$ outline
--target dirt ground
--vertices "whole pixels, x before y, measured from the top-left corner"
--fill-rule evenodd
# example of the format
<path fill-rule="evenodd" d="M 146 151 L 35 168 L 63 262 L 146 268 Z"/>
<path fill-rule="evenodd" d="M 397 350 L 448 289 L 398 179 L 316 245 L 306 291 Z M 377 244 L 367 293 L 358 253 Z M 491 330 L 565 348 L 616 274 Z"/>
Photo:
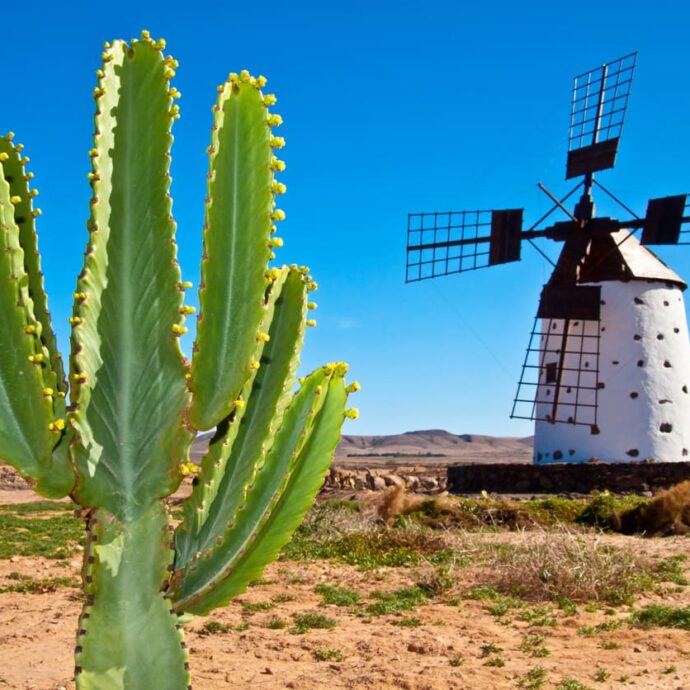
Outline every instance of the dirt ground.
<path fill-rule="evenodd" d="M 556 688 L 567 676 L 590 688 L 690 689 L 690 633 L 681 630 L 661 629 L 644 630 L 625 625 L 612 631 L 583 637 L 577 628 L 595 625 L 611 619 L 604 610 L 587 612 L 581 606 L 573 616 L 558 610 L 555 627 L 535 627 L 516 618 L 504 625 L 484 609 L 486 602 L 462 599 L 457 606 L 435 600 L 408 613 L 369 618 L 358 617 L 348 607 L 324 606 L 314 588 L 317 584 L 342 585 L 368 599 L 374 590 L 393 590 L 413 585 L 420 577 L 419 567 L 390 568 L 361 572 L 352 567 L 324 562 L 307 563 L 279 562 L 266 569 L 264 580 L 226 608 L 207 618 L 197 617 L 187 625 L 195 690 L 223 688 L 292 688 L 302 690 L 329 688 L 402 688 L 411 690 L 531 688 Z M 61 586 L 55 592 L 26 594 L 0 593 L 0 687 L 45 690 L 71 689 L 75 627 L 80 607 L 79 589 Z M 12 571 L 38 579 L 52 577 L 79 577 L 80 561 L 58 562 L 40 558 L 16 557 L 0 562 L 0 587 L 14 581 L 7 577 Z M 678 537 L 661 540 L 635 540 L 637 550 L 655 556 L 687 553 L 690 539 Z M 296 614 L 320 612 L 336 620 L 336 627 L 295 634 L 292 623 Z M 663 603 L 679 606 L 690 604 L 690 594 L 686 591 L 641 597 L 636 604 Z M 527 634 L 542 634 L 548 655 L 538 659 L 520 649 Z M 457 569 L 457 592 L 482 583 L 482 572 L 472 568 Z M 544 685 L 529 685 L 522 679 L 537 666 L 545 670 Z M 204 634 L 204 624 L 211 620 L 233 627 L 229 630 Z M 285 629 L 268 629 L 262 626 L 277 616 L 289 623 Z M 415 628 L 394 624 L 414 615 L 422 623 Z M 525 539 L 525 535 L 480 535 L 476 538 Z M 268 602 L 270 610 L 250 610 L 257 602 Z M 610 536 L 611 543 L 630 543 L 630 538 Z M 627 609 L 621 606 L 612 617 L 627 617 Z M 503 666 L 486 664 L 497 656 L 505 662 Z M 486 654 L 489 644 L 496 645 L 501 651 Z M 316 660 L 331 655 L 339 659 Z"/>

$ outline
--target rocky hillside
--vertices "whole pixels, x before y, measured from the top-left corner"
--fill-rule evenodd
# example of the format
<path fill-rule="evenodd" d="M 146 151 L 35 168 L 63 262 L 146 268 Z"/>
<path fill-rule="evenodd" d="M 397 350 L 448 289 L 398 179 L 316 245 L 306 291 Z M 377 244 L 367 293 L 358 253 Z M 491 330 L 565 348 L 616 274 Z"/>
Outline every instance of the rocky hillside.
<path fill-rule="evenodd" d="M 417 463 L 431 462 L 441 464 L 460 462 L 474 463 L 521 462 L 532 462 L 532 437 L 520 438 L 464 434 L 458 435 L 442 430 L 420 430 L 395 435 L 367 436 L 347 435 L 343 437 L 336 452 L 336 464 L 390 462 Z M 205 434 L 194 441 L 193 456 L 198 459 L 205 450 L 211 434 Z"/>

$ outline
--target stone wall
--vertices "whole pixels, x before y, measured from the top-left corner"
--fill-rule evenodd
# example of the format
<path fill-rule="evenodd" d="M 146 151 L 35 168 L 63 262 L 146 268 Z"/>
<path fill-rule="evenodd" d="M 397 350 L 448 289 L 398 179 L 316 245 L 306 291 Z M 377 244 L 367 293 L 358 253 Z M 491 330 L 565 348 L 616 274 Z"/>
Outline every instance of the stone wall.
<path fill-rule="evenodd" d="M 563 463 L 546 465 L 512 464 L 455 465 L 448 467 L 448 490 L 454 493 L 469 494 L 482 492 L 513 494 L 564 493 L 588 494 L 594 490 L 608 490 L 615 493 L 635 493 L 652 492 L 672 486 L 682 481 L 690 479 L 690 462 L 650 463 L 646 462 L 628 463 L 599 463 L 575 464 Z"/>
<path fill-rule="evenodd" d="M 324 485 L 324 489 L 344 489 L 381 491 L 390 486 L 403 486 L 411 492 L 438 492 L 446 489 L 447 479 L 446 467 L 441 466 L 420 468 L 421 467 L 379 468 L 368 468 L 356 467 L 346 468 L 333 466 L 326 477 Z"/>

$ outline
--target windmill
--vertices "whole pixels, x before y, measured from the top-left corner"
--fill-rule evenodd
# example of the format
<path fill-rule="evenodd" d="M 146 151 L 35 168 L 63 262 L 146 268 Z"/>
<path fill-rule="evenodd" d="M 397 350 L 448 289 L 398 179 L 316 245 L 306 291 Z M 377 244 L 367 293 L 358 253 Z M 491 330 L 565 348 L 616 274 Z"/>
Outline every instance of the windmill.
<path fill-rule="evenodd" d="M 565 179 L 582 178 L 561 200 L 540 183 L 539 187 L 551 200 L 554 206 L 531 227 L 523 229 L 523 209 L 411 213 L 408 217 L 406 283 L 518 261 L 524 241 L 534 245 L 536 237 L 564 243 L 549 280 L 543 288 L 510 417 L 535 420 L 534 462 L 584 462 L 593 458 L 615 462 L 651 460 L 685 461 L 690 451 L 690 343 L 683 299 L 686 283 L 647 248 L 651 245 L 683 244 L 690 220 L 687 194 L 649 200 L 644 217 L 638 216 L 596 180 L 593 173 L 614 167 L 637 58 L 636 52 L 574 77 Z M 627 220 L 596 216 L 593 191 L 604 193 L 624 209 Z M 558 210 L 567 219 L 541 226 Z M 572 211 L 565 204 L 579 190 L 580 196 Z"/>

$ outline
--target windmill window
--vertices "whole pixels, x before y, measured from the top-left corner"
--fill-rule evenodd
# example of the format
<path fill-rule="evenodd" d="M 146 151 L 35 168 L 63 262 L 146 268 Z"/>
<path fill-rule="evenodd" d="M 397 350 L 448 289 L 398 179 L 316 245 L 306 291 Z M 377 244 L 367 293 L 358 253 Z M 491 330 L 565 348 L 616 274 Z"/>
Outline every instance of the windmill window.
<path fill-rule="evenodd" d="M 671 368 L 672 365 L 671 364 L 667 359 L 665 362 L 664 360 L 664 367 L 667 368 Z"/>
<path fill-rule="evenodd" d="M 632 457 L 637 457 L 639 454 L 639 450 L 635 448 L 634 448 L 627 451 L 627 454 Z"/>
<path fill-rule="evenodd" d="M 563 453 L 559 450 L 558 450 L 553 453 L 553 457 L 555 460 L 559 460 L 562 459 L 563 455 Z"/>
<path fill-rule="evenodd" d="M 672 402 L 670 399 L 661 399 L 657 402 L 659 402 L 659 404 L 668 404 Z"/>
<path fill-rule="evenodd" d="M 675 326 L 673 330 L 675 334 L 679 333 L 680 329 L 676 327 Z"/>
<path fill-rule="evenodd" d="M 570 456 L 573 456 L 575 453 L 575 449 L 570 448 L 568 452 Z"/>
<path fill-rule="evenodd" d="M 602 326 L 601 329 L 602 333 L 603 332 L 606 330 L 605 326 Z"/>
<path fill-rule="evenodd" d="M 603 382 L 598 382 L 597 387 L 599 389 L 604 389 L 605 387 L 605 383 Z"/>
<path fill-rule="evenodd" d="M 639 367 L 643 367 L 644 366 L 644 362 L 643 360 L 639 360 L 637 363 L 638 368 Z"/>
<path fill-rule="evenodd" d="M 633 399 L 636 399 L 639 395 L 639 393 L 634 391 L 630 393 L 630 397 Z"/>
<path fill-rule="evenodd" d="M 556 362 L 551 362 L 546 364 L 546 383 L 556 383 L 558 380 L 558 366 Z"/>
<path fill-rule="evenodd" d="M 658 334 L 657 336 L 657 340 L 662 340 L 664 339 L 664 335 L 662 334 Z"/>
<path fill-rule="evenodd" d="M 666 300 L 665 299 L 663 303 L 664 305 L 665 306 L 669 306 L 669 302 Z"/>
<path fill-rule="evenodd" d="M 591 431 L 591 435 L 596 435 L 600 434 L 600 430 L 598 426 L 598 425 L 595 424 L 591 426 L 590 431 Z"/>
<path fill-rule="evenodd" d="M 673 428 L 671 423 L 666 422 L 661 424 L 659 428 L 661 433 L 671 433 Z"/>
<path fill-rule="evenodd" d="M 637 334 L 634 335 L 634 340 L 638 341 L 641 340 L 641 335 Z"/>
<path fill-rule="evenodd" d="M 682 454 L 683 456 L 687 456 L 688 454 L 688 449 L 684 448 L 682 450 Z"/>
<path fill-rule="evenodd" d="M 635 304 L 641 305 L 644 304 L 644 301 L 638 297 L 634 297 L 634 300 Z"/>
<path fill-rule="evenodd" d="M 619 363 L 619 361 L 617 360 L 613 360 L 612 363 L 612 365 L 618 365 Z"/>
<path fill-rule="evenodd" d="M 682 391 L 687 394 L 688 393 L 688 389 L 687 385 L 685 385 L 682 387 Z"/>

